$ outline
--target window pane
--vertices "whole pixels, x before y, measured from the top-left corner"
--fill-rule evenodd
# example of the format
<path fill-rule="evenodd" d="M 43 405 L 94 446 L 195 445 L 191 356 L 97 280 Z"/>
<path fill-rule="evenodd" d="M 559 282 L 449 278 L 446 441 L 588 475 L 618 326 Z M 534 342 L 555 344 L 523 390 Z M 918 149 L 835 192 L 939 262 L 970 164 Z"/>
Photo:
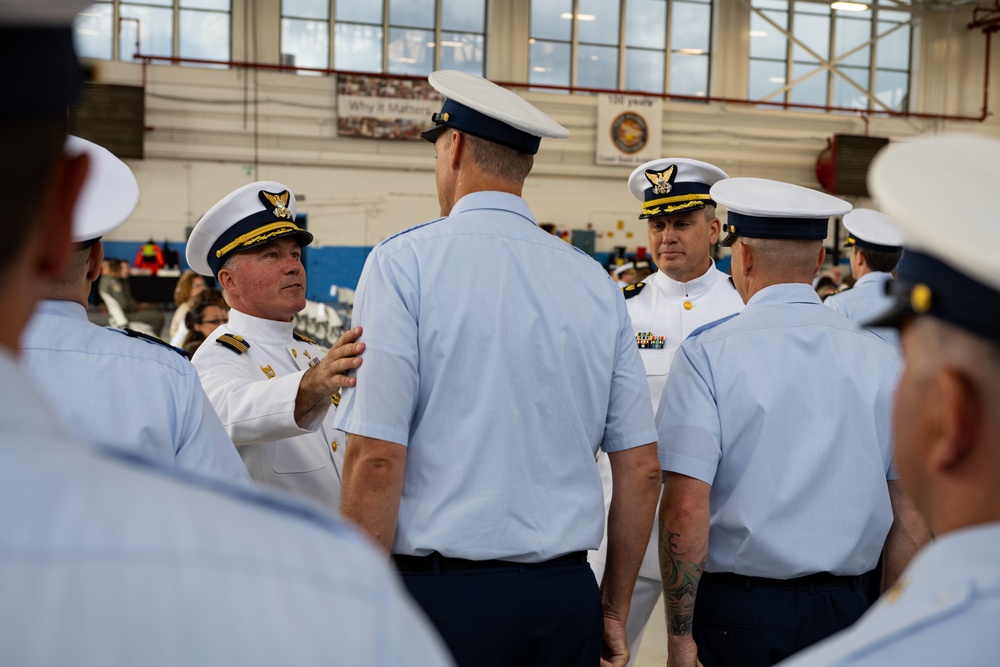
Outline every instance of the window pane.
<path fill-rule="evenodd" d="M 173 0 L 143 0 L 140 2 L 134 2 L 131 4 L 140 5 L 147 5 L 164 6 L 173 8 Z M 119 4 L 125 4 L 124 2 Z"/>
<path fill-rule="evenodd" d="M 383 4 L 380 0 L 376 2 L 359 2 L 356 0 L 336 0 L 336 19 L 339 21 L 376 24 L 381 25 L 383 21 Z"/>
<path fill-rule="evenodd" d="M 182 8 L 193 9 L 200 9 L 215 10 L 229 12 L 231 8 L 230 0 L 180 0 L 178 5 Z"/>
<path fill-rule="evenodd" d="M 829 58 L 829 17 L 801 13 L 797 11 L 794 16 L 793 31 L 796 38 L 823 59 Z M 811 55 L 804 49 L 793 43 L 793 60 L 797 62 L 818 62 L 817 58 Z"/>
<path fill-rule="evenodd" d="M 797 2 L 794 7 L 795 14 L 807 14 L 829 16 L 831 12 L 830 6 L 826 4 L 821 4 L 806 2 Z"/>
<path fill-rule="evenodd" d="M 878 70 L 876 74 L 876 98 L 890 109 L 898 111 L 906 111 L 908 107 L 908 93 L 909 77 L 908 73 Z"/>
<path fill-rule="evenodd" d="M 388 72 L 395 74 L 420 75 L 430 74 L 434 69 L 434 35 L 433 31 L 399 28 L 391 28 L 389 36 Z"/>
<path fill-rule="evenodd" d="M 788 4 L 787 0 L 752 0 L 751 5 L 756 8 L 767 9 L 774 9 L 786 11 L 788 8 Z"/>
<path fill-rule="evenodd" d="M 768 58 L 786 60 L 786 45 L 787 41 L 784 35 L 754 12 L 751 16 L 750 39 L 750 58 Z M 766 12 L 769 18 L 783 28 L 787 28 L 787 14 L 771 12 Z"/>
<path fill-rule="evenodd" d="M 483 34 L 461 33 L 442 33 L 440 69 L 452 69 L 471 73 L 482 76 L 484 72 L 483 62 L 484 38 Z"/>
<path fill-rule="evenodd" d="M 578 42 L 583 43 L 617 45 L 619 41 L 619 29 L 620 7 L 619 0 L 578 0 L 577 28 L 578 34 Z"/>
<path fill-rule="evenodd" d="M 910 26 L 902 26 L 890 34 L 879 39 L 876 43 L 876 62 L 878 67 L 901 69 L 909 69 L 910 61 Z M 897 24 L 879 22 L 878 27 L 879 34 L 885 33 Z"/>
<path fill-rule="evenodd" d="M 101 59 L 112 59 L 112 4 L 101 3 L 93 5 L 77 16 L 74 22 L 75 44 L 77 52 L 80 57 Z"/>
<path fill-rule="evenodd" d="M 626 0 L 626 45 L 630 46 L 665 49 L 666 45 L 666 9 L 667 3 L 663 0 Z"/>
<path fill-rule="evenodd" d="M 441 0 L 441 29 L 483 33 L 485 29 L 485 0 Z"/>
<path fill-rule="evenodd" d="M 536 41 L 531 42 L 530 49 L 531 70 L 528 82 L 535 84 L 556 85 L 568 86 L 570 82 L 570 45 L 566 43 Z"/>
<path fill-rule="evenodd" d="M 389 7 L 389 24 L 395 26 L 409 26 L 423 28 L 434 28 L 436 18 L 434 0 L 390 0 Z"/>
<path fill-rule="evenodd" d="M 749 98 L 753 100 L 760 100 L 785 85 L 785 62 L 751 60 L 750 64 L 749 79 Z M 779 96 L 768 101 L 784 101 L 784 96 Z"/>
<path fill-rule="evenodd" d="M 614 89 L 618 88 L 617 81 L 618 59 L 618 49 L 614 47 L 579 45 L 577 61 L 577 86 L 581 87 Z"/>
<path fill-rule="evenodd" d="M 711 7 L 707 5 L 696 5 L 689 3 L 676 2 L 672 4 L 671 29 L 671 44 L 674 51 L 682 49 L 707 53 L 709 49 L 709 37 L 711 18 Z"/>
<path fill-rule="evenodd" d="M 562 40 L 567 41 L 571 39 L 572 0 L 531 0 L 531 36 L 535 38 Z"/>
<path fill-rule="evenodd" d="M 837 75 L 834 79 L 834 106 L 858 108 L 863 109 L 868 107 L 868 100 L 866 95 L 855 87 L 851 85 L 841 76 Z M 868 90 L 869 80 L 869 73 L 867 69 L 861 68 L 838 68 L 837 72 L 848 77 L 864 90 Z"/>
<path fill-rule="evenodd" d="M 335 68 L 343 70 L 382 73 L 382 48 L 383 32 L 382 28 L 378 26 L 336 23 L 335 57 Z"/>
<path fill-rule="evenodd" d="M 179 56 L 190 58 L 228 61 L 230 57 L 230 17 L 229 13 L 189 10 L 180 10 L 180 24 L 179 28 L 180 46 Z"/>
<path fill-rule="evenodd" d="M 173 56 L 172 39 L 173 9 L 159 8 L 122 4 L 120 8 L 120 15 L 124 18 L 137 18 L 140 26 L 140 48 L 142 53 L 148 55 Z M 135 21 L 122 21 L 119 47 L 121 60 L 126 61 L 131 60 L 136 52 L 136 28 Z"/>
<path fill-rule="evenodd" d="M 864 20 L 837 18 L 836 23 L 835 46 L 835 53 L 838 57 L 871 40 L 871 22 Z M 866 46 L 849 56 L 838 61 L 837 65 L 867 67 L 870 63 L 871 46 Z"/>
<path fill-rule="evenodd" d="M 892 11 L 883 9 L 879 9 L 878 16 L 880 20 L 898 22 L 909 22 L 913 16 L 910 13 L 901 11 Z"/>
<path fill-rule="evenodd" d="M 639 91 L 663 93 L 664 66 L 665 55 L 663 51 L 657 51 L 634 49 L 626 49 L 625 89 L 633 91 Z"/>
<path fill-rule="evenodd" d="M 324 68 L 328 67 L 329 38 L 329 24 L 325 21 L 314 21 L 294 19 L 282 19 L 282 27 L 281 46 L 283 62 L 290 65 L 301 67 Z M 290 55 L 294 58 L 286 60 Z"/>
<path fill-rule="evenodd" d="M 283 17 L 288 17 L 318 19 L 329 19 L 329 4 L 328 0 L 282 0 L 282 5 L 281 12 Z"/>
<path fill-rule="evenodd" d="M 709 57 L 704 55 L 685 55 L 674 52 L 671 56 L 670 69 L 670 92 L 676 94 L 706 96 L 708 88 L 708 73 Z"/>
<path fill-rule="evenodd" d="M 818 70 L 814 64 L 794 64 L 793 69 L 793 80 L 797 80 L 801 77 L 811 73 L 808 78 L 793 86 L 790 92 L 789 100 L 794 102 L 818 105 L 827 105 L 827 95 L 828 73 L 822 69 Z"/>

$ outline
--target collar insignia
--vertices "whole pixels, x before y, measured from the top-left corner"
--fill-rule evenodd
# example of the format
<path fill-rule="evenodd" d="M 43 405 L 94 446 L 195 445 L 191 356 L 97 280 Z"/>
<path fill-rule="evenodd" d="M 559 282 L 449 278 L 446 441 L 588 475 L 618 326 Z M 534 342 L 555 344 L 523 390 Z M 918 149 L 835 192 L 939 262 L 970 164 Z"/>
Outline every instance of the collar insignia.
<path fill-rule="evenodd" d="M 668 194 L 672 189 L 674 180 L 676 176 L 676 165 L 670 165 L 667 169 L 660 171 L 646 170 L 645 174 L 647 178 L 653 186 L 653 194 L 660 195 Z"/>
<path fill-rule="evenodd" d="M 261 364 L 260 368 L 265 375 L 266 375 L 268 379 L 272 379 L 277 375 L 273 369 L 270 365 L 265 366 Z"/>
<path fill-rule="evenodd" d="M 261 196 L 272 205 L 275 207 L 272 212 L 274 216 L 280 219 L 293 219 L 291 211 L 287 206 L 290 194 L 287 190 L 277 194 L 264 191 L 260 192 Z"/>

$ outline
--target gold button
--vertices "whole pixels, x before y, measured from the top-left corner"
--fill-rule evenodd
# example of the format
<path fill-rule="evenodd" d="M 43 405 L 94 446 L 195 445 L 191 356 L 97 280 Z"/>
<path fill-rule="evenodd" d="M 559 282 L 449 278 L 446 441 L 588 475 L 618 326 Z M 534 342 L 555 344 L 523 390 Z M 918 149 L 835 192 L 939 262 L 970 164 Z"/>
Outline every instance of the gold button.
<path fill-rule="evenodd" d="M 693 308 L 693 304 L 689 301 L 685 301 L 683 305 L 684 309 L 686 310 L 690 310 Z"/>
<path fill-rule="evenodd" d="M 930 288 L 924 284 L 917 284 L 912 290 L 910 295 L 911 307 L 917 314 L 925 313 L 931 308 L 932 298 L 932 293 Z"/>
<path fill-rule="evenodd" d="M 335 440 L 331 442 L 331 447 L 333 452 L 336 452 L 338 448 L 338 444 Z"/>

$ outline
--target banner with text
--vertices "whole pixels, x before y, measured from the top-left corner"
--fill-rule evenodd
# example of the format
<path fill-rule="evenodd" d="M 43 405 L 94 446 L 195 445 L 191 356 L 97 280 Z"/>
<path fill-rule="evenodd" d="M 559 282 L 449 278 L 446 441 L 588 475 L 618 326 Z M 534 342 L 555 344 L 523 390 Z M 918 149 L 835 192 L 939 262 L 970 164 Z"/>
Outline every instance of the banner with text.
<path fill-rule="evenodd" d="M 441 97 L 426 80 L 403 79 L 341 74 L 337 76 L 337 136 L 373 138 L 378 139 L 416 139 L 421 131 L 430 126 L 432 114 L 440 110 Z"/>
<path fill-rule="evenodd" d="M 596 163 L 600 165 L 637 165 L 661 157 L 662 99 L 621 94 L 603 94 L 599 96 L 598 110 Z"/>

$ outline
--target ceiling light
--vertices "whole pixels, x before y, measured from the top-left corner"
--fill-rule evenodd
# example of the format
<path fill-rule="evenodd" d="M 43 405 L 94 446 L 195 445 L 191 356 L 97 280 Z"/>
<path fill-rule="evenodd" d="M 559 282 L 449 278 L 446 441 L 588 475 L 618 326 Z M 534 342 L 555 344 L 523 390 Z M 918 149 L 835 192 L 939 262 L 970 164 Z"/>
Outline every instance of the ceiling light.
<path fill-rule="evenodd" d="M 749 32 L 749 36 L 754 37 L 766 37 L 768 32 L 756 30 L 752 30 Z"/>
<path fill-rule="evenodd" d="M 578 21 L 596 21 L 596 15 L 585 14 L 581 14 L 577 13 L 576 17 Z M 568 12 L 560 14 L 560 18 L 568 20 L 573 18 L 573 14 Z"/>
<path fill-rule="evenodd" d="M 831 8 L 835 10 L 850 11 L 865 11 L 869 8 L 868 4 L 854 2 L 839 1 L 831 3 Z"/>
<path fill-rule="evenodd" d="M 783 77 L 771 77 L 767 80 L 772 83 L 780 84 L 784 84 L 787 80 Z"/>
<path fill-rule="evenodd" d="M 683 48 L 681 49 L 676 49 L 674 52 L 678 54 L 689 55 L 702 55 L 705 53 L 703 49 L 687 48 Z"/>

